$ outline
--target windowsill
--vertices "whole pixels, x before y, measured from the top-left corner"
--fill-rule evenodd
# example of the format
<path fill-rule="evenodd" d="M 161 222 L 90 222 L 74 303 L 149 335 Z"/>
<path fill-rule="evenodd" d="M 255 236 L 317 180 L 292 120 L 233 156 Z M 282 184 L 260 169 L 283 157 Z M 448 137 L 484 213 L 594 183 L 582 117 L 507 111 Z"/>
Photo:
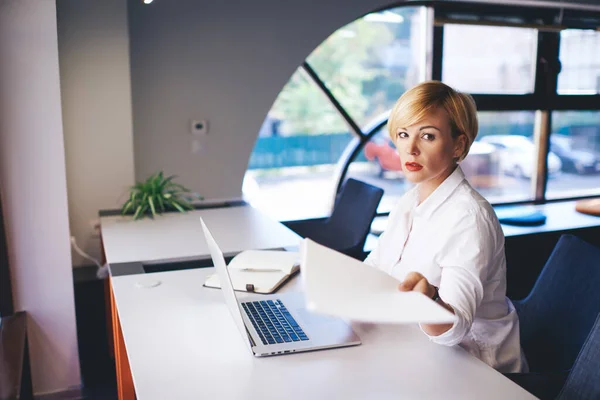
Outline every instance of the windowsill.
<path fill-rule="evenodd" d="M 600 217 L 585 214 L 575 211 L 575 200 L 570 201 L 556 202 L 539 205 L 528 205 L 494 206 L 495 210 L 503 210 L 525 208 L 540 211 L 546 215 L 547 219 L 544 224 L 535 226 L 520 226 L 501 224 L 503 230 L 506 237 L 510 237 L 521 236 L 551 232 L 558 232 L 596 227 L 600 227 Z M 386 228 L 388 216 L 381 216 L 374 219 L 372 226 L 372 232 L 368 237 L 365 246 L 365 252 L 370 252 L 376 246 L 378 235 Z"/>

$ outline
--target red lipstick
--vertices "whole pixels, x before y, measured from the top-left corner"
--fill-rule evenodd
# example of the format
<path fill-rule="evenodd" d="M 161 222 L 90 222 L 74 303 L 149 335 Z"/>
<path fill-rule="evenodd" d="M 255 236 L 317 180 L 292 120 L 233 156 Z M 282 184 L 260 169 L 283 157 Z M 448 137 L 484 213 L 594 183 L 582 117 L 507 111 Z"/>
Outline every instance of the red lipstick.
<path fill-rule="evenodd" d="M 405 163 L 405 166 L 408 171 L 415 172 L 420 170 L 424 167 L 423 166 L 417 163 L 413 162 L 409 162 Z"/>

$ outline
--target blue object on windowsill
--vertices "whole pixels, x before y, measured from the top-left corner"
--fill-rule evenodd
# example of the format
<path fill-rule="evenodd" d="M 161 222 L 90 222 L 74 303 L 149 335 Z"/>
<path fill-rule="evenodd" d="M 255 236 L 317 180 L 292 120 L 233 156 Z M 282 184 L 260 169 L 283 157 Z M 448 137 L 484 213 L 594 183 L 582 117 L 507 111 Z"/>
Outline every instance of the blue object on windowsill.
<path fill-rule="evenodd" d="M 536 226 L 545 224 L 547 218 L 545 214 L 539 210 L 528 208 L 514 208 L 510 208 L 505 210 L 497 209 L 496 212 L 500 223 L 509 225 L 524 226 Z"/>

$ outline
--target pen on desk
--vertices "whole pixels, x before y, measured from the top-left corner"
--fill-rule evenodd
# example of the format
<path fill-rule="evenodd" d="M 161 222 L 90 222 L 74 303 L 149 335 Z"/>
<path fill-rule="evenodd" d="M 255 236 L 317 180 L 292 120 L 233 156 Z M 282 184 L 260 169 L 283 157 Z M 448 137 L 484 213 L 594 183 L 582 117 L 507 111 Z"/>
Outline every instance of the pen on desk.
<path fill-rule="evenodd" d="M 281 270 L 276 269 L 272 269 L 262 268 L 264 269 L 258 268 L 242 268 L 238 270 L 252 272 L 281 272 Z"/>

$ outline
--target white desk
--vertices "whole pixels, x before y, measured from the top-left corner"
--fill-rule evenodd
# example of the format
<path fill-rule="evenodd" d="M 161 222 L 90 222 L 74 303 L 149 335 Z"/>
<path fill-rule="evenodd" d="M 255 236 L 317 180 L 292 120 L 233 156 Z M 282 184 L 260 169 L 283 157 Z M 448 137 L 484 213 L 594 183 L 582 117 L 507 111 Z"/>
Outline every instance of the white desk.
<path fill-rule="evenodd" d="M 151 274 L 112 277 L 112 287 L 137 397 L 141 400 L 188 399 L 388 399 L 530 399 L 535 398 L 502 375 L 457 347 L 449 348 L 431 343 L 416 326 L 380 326 L 354 325 L 355 330 L 364 344 L 355 347 L 262 358 L 252 357 L 228 312 L 221 291 L 201 287 L 206 276 L 213 272 L 213 267 Z M 137 288 L 136 282 L 161 281 L 159 286 L 152 288 Z M 296 278 L 282 290 L 296 290 L 301 281 Z"/>
<path fill-rule="evenodd" d="M 117 276 L 144 274 L 144 266 L 181 261 L 210 259 L 210 254 L 203 236 L 199 219 L 201 217 L 205 220 L 226 256 L 233 255 L 247 249 L 260 249 L 297 248 L 300 237 L 282 224 L 250 206 L 236 206 L 232 207 L 211 208 L 181 213 L 168 213 L 156 217 L 133 221 L 132 217 L 106 216 L 100 217 L 103 247 L 106 260 L 110 265 L 111 279 L 107 281 L 106 290 L 110 311 L 107 322 L 113 333 L 109 340 L 114 348 L 119 400 L 136 399 L 131 377 L 126 348 L 123 339 L 119 317 L 115 304 L 115 294 L 110 286 Z"/>
<path fill-rule="evenodd" d="M 113 216 L 100 218 L 103 244 L 107 262 L 110 264 L 164 260 L 184 260 L 210 258 L 199 220 L 200 216 L 204 219 L 226 256 L 233 255 L 247 249 L 272 249 L 297 247 L 300 237 L 284 225 L 250 206 L 237 206 L 239 207 L 216 208 L 192 211 L 185 213 L 172 212 L 158 216 L 153 219 L 147 218 L 135 221 L 131 217 Z"/>

